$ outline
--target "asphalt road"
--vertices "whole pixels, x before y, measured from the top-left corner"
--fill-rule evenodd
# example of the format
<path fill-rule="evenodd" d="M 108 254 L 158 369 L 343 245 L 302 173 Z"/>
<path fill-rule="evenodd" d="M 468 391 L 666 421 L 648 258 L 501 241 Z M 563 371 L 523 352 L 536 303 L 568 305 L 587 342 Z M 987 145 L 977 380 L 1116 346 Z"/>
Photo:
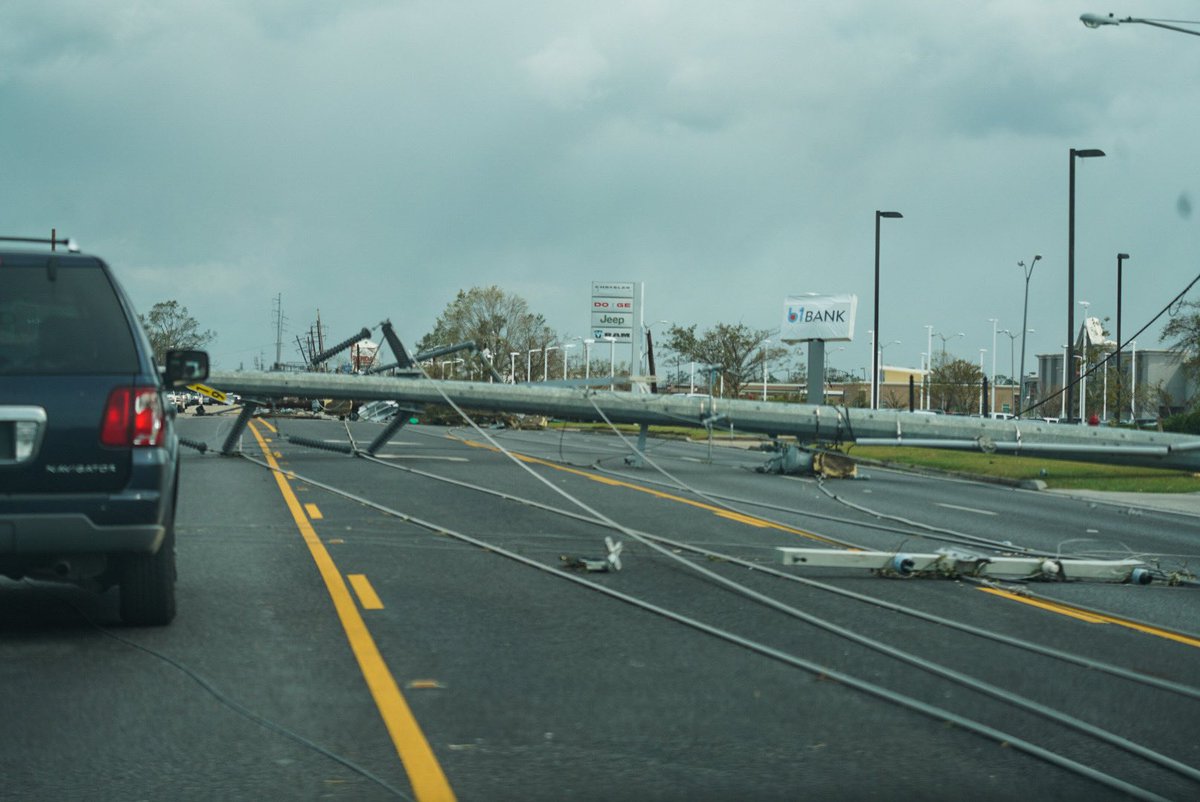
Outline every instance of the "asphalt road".
<path fill-rule="evenodd" d="M 625 465 L 626 447 L 614 436 L 494 431 L 407 426 L 374 461 L 290 444 L 286 435 L 346 444 L 348 428 L 335 421 L 257 421 L 242 440 L 242 458 L 188 453 L 178 513 L 180 615 L 169 628 L 120 627 L 115 596 L 40 583 L 0 581 L 0 713 L 8 724 L 0 758 L 4 799 L 461 799 L 465 800 L 993 799 L 1197 798 L 1200 748 L 1193 734 L 1200 711 L 1197 589 L 1067 582 L 1008 585 L 1006 593 L 961 580 L 883 578 L 844 569 L 782 568 L 775 548 L 844 542 L 871 549 L 916 551 L 1000 542 L 1053 553 L 1143 557 L 1167 572 L 1196 562 L 1196 518 L 1061 496 L 867 469 L 857 480 L 826 481 L 756 474 L 764 455 L 737 449 L 652 441 L 647 455 L 665 471 Z M 181 417 L 181 433 L 219 448 L 231 416 Z M 622 542 L 620 572 L 570 572 L 564 558 L 604 559 L 606 535 Z M 637 538 L 640 532 L 680 542 L 661 553 Z M 360 421 L 348 429 L 361 446 L 380 430 Z M 822 584 L 800 584 L 749 567 L 775 568 Z M 692 555 L 684 543 L 746 561 Z M 528 457 L 520 466 L 496 444 Z M 599 516 L 633 532 L 598 525 Z M 760 594 L 754 601 L 725 582 Z"/>

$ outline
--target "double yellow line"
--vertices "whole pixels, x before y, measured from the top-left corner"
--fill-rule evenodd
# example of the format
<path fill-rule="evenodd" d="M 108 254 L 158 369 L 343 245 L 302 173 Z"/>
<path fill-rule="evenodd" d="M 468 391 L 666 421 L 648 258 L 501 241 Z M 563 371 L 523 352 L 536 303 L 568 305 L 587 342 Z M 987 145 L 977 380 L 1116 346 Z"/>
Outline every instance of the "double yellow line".
<path fill-rule="evenodd" d="M 538 458 L 512 452 L 513 456 L 523 462 L 542 466 L 567 473 L 609 486 L 632 490 L 665 500 L 683 504 L 709 512 L 718 517 L 759 528 L 778 530 L 828 544 L 845 547 L 845 543 L 801 529 L 743 513 L 736 512 L 716 506 L 633 483 L 627 482 L 593 472 L 581 470 Z M 471 447 L 495 451 L 493 446 L 465 439 L 460 441 Z"/>
<path fill-rule="evenodd" d="M 539 465 L 585 478 L 605 485 L 624 488 L 705 510 L 726 519 L 761 528 L 769 528 L 840 546 L 846 544 L 807 531 L 736 512 L 628 482 L 514 452 L 516 458 L 526 463 Z M 1200 640 L 1164 629 L 1078 608 L 1065 604 L 1036 599 L 993 588 L 978 588 L 993 595 L 1094 624 L 1112 624 L 1195 647 L 1200 647 Z M 492 446 L 475 441 L 463 439 L 463 443 L 472 447 L 496 451 Z"/>
<path fill-rule="evenodd" d="M 1072 606 L 1068 604 L 1027 597 L 996 588 L 980 587 L 978 590 L 1003 598 L 1069 617 L 1092 624 L 1111 624 L 1170 640 L 1194 647 L 1200 647 L 1200 640 L 1168 630 Z"/>
<path fill-rule="evenodd" d="M 455 796 L 440 765 L 370 633 L 340 571 L 317 534 L 269 446 L 252 421 L 249 427 L 270 466 L 284 500 L 325 584 L 361 671 L 408 776 L 418 802 L 453 802 Z"/>

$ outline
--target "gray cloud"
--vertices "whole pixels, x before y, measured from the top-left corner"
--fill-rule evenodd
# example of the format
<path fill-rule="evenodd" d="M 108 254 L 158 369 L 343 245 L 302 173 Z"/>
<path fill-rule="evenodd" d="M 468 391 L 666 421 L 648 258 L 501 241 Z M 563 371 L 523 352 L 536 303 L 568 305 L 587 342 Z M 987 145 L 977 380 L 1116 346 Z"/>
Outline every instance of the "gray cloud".
<path fill-rule="evenodd" d="M 0 134 L 4 218 L 22 234 L 58 226 L 115 263 L 141 307 L 174 296 L 220 336 L 213 351 L 226 367 L 271 350 L 270 303 L 278 292 L 296 332 L 316 316 L 347 332 L 390 315 L 414 341 L 459 288 L 495 282 L 526 296 L 558 329 L 582 334 L 591 279 L 644 280 L 652 317 L 702 323 L 733 319 L 773 327 L 783 294 L 808 291 L 855 291 L 870 310 L 873 209 L 898 208 L 906 217 L 885 229 L 885 331 L 906 344 L 889 353 L 913 365 L 924 349 L 925 324 L 972 334 L 963 354 L 991 345 L 989 317 L 1015 326 L 1023 284 L 1015 262 L 1042 252 L 1031 310 L 1042 351 L 1057 348 L 1064 295 L 1066 166 L 1069 147 L 1103 147 L 1110 158 L 1080 166 L 1080 273 L 1096 310 L 1114 292 L 1108 262 L 1119 249 L 1156 268 L 1156 291 L 1131 292 L 1125 316 L 1150 313 L 1158 298 L 1193 270 L 1198 236 L 1179 211 L 1200 178 L 1186 157 L 1196 125 L 1198 51 L 1183 36 L 1147 29 L 1086 30 L 1074 2 L 995 2 L 944 7 L 920 3 L 457 3 L 187 2 L 170 5 L 111 0 L 65 4 L 12 3 L 0 11 L 0 99 L 11 122 Z M 844 355 L 866 364 L 865 328 Z"/>

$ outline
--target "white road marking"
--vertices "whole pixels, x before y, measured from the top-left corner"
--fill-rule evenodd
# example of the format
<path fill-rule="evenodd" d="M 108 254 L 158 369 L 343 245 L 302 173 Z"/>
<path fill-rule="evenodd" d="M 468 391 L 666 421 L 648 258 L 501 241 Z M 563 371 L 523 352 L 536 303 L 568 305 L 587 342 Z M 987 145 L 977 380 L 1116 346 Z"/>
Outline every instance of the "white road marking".
<path fill-rule="evenodd" d="M 441 456 L 419 455 L 385 454 L 378 454 L 374 455 L 377 459 L 408 460 L 428 460 L 458 462 L 465 462 L 469 460 L 464 457 L 453 457 Z"/>
<path fill-rule="evenodd" d="M 945 503 L 936 503 L 936 505 L 945 508 L 969 512 L 976 514 L 994 516 L 999 514 L 997 512 Z"/>

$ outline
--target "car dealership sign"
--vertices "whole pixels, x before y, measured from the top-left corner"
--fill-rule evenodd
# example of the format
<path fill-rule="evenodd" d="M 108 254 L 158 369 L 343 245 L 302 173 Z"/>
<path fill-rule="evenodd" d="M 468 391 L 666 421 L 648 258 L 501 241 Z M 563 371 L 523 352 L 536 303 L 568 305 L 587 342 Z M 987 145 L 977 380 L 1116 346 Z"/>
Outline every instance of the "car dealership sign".
<path fill-rule="evenodd" d="M 611 339 L 620 343 L 630 343 L 633 339 L 636 297 L 634 282 L 593 281 L 591 287 L 591 334 L 596 340 Z"/>
<path fill-rule="evenodd" d="M 813 340 L 836 341 L 852 341 L 857 303 L 857 295 L 822 295 L 810 294 L 787 296 L 784 306 L 784 317 L 781 329 L 781 338 L 784 342 L 793 343 Z"/>

